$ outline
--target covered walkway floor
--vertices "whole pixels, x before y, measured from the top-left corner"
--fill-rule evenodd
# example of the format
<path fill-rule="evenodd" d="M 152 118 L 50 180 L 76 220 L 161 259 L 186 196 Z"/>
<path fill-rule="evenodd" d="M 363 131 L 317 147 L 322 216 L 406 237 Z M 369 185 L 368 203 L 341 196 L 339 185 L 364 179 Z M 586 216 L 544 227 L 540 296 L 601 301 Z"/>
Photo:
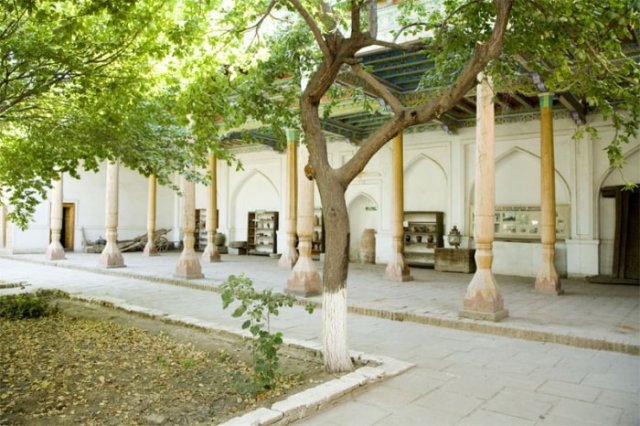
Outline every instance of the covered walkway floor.
<path fill-rule="evenodd" d="M 494 426 L 639 425 L 640 357 L 611 350 L 594 350 L 559 344 L 504 337 L 497 334 L 554 339 L 569 344 L 583 343 L 637 353 L 640 323 L 638 287 L 600 286 L 566 279 L 563 285 L 568 294 L 561 296 L 540 295 L 532 291 L 532 279 L 498 276 L 510 317 L 497 324 L 456 318 L 470 275 L 439 273 L 432 270 L 412 270 L 416 281 L 399 283 L 381 280 L 384 265 L 352 265 L 349 282 L 349 302 L 352 309 L 370 315 L 348 315 L 349 346 L 352 350 L 393 357 L 414 364 L 413 368 L 398 376 L 345 396 L 336 404 L 298 422 L 305 425 L 408 426 L 421 425 Z M 239 330 L 241 323 L 222 310 L 220 297 L 211 290 L 229 275 L 244 272 L 254 280 L 257 287 L 282 289 L 290 271 L 278 269 L 275 259 L 243 256 L 223 256 L 223 263 L 203 264 L 205 279 L 186 282 L 172 278 L 178 254 L 168 253 L 152 258 L 125 253 L 126 268 L 106 270 L 97 267 L 98 254 L 68 254 L 68 260 L 52 263 L 44 260 L 44 255 L 25 255 L 0 257 L 0 283 L 25 282 L 28 290 L 56 288 L 87 298 L 114 301 L 178 317 L 186 317 Z M 321 313 L 317 310 L 311 316 L 300 306 L 284 310 L 272 322 L 273 328 L 283 332 L 286 338 L 301 340 L 317 345 L 321 340 Z M 0 295 L 25 290 L 0 287 Z M 494 335 L 450 328 L 476 328 Z M 449 327 L 434 327 L 417 322 L 440 324 Z M 406 320 L 402 322 L 383 319 L 376 316 Z"/>
<path fill-rule="evenodd" d="M 566 294 L 559 296 L 540 294 L 533 290 L 533 278 L 496 275 L 496 279 L 502 291 L 509 317 L 498 323 L 457 318 L 471 274 L 437 272 L 432 269 L 410 268 L 415 281 L 405 282 L 386 281 L 382 278 L 385 265 L 351 263 L 348 284 L 348 303 L 352 313 L 397 320 L 414 322 L 513 337 L 636 354 L 640 354 L 640 287 L 634 286 L 591 284 L 583 280 L 565 279 L 561 282 Z M 156 257 L 143 257 L 141 253 L 124 253 L 126 268 L 105 269 L 98 266 L 98 254 L 67 253 L 67 260 L 50 262 L 40 254 L 13 255 L 12 259 L 127 277 L 205 289 L 214 289 L 230 275 L 244 273 L 251 278 L 258 289 L 269 288 L 282 291 L 290 272 L 277 266 L 277 260 L 268 257 L 223 255 L 220 263 L 202 263 L 202 271 L 206 278 L 187 281 L 173 278 L 179 252 L 168 252 Z M 321 304 L 321 296 L 307 299 Z M 315 262 L 321 274 L 322 264 Z M 27 273 L 30 267 L 25 263 L 24 268 Z"/>

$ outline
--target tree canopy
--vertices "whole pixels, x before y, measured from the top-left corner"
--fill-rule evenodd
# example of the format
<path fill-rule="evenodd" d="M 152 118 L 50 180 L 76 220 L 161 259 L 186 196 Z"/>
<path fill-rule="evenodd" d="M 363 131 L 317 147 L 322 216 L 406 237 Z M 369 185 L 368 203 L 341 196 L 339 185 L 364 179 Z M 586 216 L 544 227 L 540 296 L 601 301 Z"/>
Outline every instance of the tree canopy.
<path fill-rule="evenodd" d="M 195 162 L 201 162 L 206 147 L 189 136 L 186 116 L 175 110 L 175 98 L 181 84 L 174 71 L 179 59 L 190 52 L 192 44 L 197 43 L 208 28 L 206 13 L 213 3 L 166 0 L 106 1 L 94 0 L 8 0 L 0 13 L 0 165 L 0 190 L 12 205 L 11 218 L 24 227 L 38 201 L 62 171 L 76 176 L 81 168 L 96 170 L 104 159 L 119 160 L 129 167 L 146 175 L 157 174 L 161 183 L 168 183 L 172 172 L 182 172 Z"/>
<path fill-rule="evenodd" d="M 577 96 L 579 107 L 595 109 L 611 122 L 616 132 L 607 150 L 611 164 L 616 167 L 623 165 L 621 145 L 637 135 L 640 101 L 637 97 L 640 75 L 636 60 L 628 52 L 638 53 L 638 6 L 625 0 L 560 2 L 555 0 L 449 0 L 439 1 L 405 0 L 397 5 L 400 10 L 395 39 L 409 32 L 403 43 L 378 34 L 378 2 L 374 0 L 355 0 L 331 2 L 303 0 L 236 0 L 227 4 L 220 21 L 227 29 L 215 36 L 224 47 L 240 46 L 249 56 L 242 60 L 232 56 L 227 62 L 213 61 L 216 67 L 194 79 L 191 100 L 197 99 L 193 119 L 197 128 L 204 129 L 212 116 L 233 117 L 233 126 L 250 118 L 257 122 L 292 126 L 299 120 L 310 155 L 311 176 L 317 181 L 325 217 L 327 249 L 323 278 L 325 365 L 332 371 L 351 369 L 346 340 L 346 286 L 348 270 L 348 218 L 344 193 L 349 184 L 364 168 L 373 155 L 393 137 L 408 127 L 440 119 L 474 88 L 480 73 L 491 76 L 497 91 L 512 93 L 571 92 Z M 335 169 L 329 164 L 327 144 L 323 123 L 332 106 L 344 100 L 360 100 L 363 109 L 367 109 L 370 97 L 380 100 L 388 112 L 385 121 L 361 142 L 350 160 Z M 362 61 L 361 51 L 377 47 L 405 51 L 424 51 L 430 59 L 418 90 L 430 89 L 431 94 L 409 105 L 397 90 L 382 83 Z M 218 93 L 227 93 L 227 102 L 207 100 Z M 597 133 L 588 124 L 577 132 Z M 289 114 L 297 106 L 297 115 Z M 212 59 L 221 57 L 213 52 Z"/>

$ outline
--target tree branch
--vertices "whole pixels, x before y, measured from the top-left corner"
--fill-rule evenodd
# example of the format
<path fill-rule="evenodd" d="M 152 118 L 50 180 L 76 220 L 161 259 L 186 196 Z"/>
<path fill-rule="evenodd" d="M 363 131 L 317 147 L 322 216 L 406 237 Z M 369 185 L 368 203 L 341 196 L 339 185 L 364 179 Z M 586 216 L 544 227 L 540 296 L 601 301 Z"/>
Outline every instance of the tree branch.
<path fill-rule="evenodd" d="M 378 23 L 377 0 L 369 0 L 368 5 L 368 13 L 369 29 L 369 33 L 373 39 L 377 39 Z"/>
<path fill-rule="evenodd" d="M 351 0 L 351 37 L 353 38 L 361 33 L 360 16 L 360 0 Z"/>
<path fill-rule="evenodd" d="M 302 17 L 312 32 L 317 43 L 323 54 L 325 61 L 330 61 L 332 58 L 332 54 L 324 38 L 320 29 L 314 19 L 306 8 L 302 4 L 299 0 L 287 0 L 298 12 Z"/>
<path fill-rule="evenodd" d="M 482 71 L 491 60 L 497 58 L 501 52 L 512 6 L 514 0 L 493 0 L 496 7 L 496 18 L 491 36 L 486 43 L 477 43 L 472 57 L 454 83 L 440 96 L 436 102 L 409 109 L 403 109 L 396 113 L 393 118 L 388 121 L 367 138 L 349 161 L 340 168 L 337 173 L 342 184 L 347 184 L 357 176 L 376 152 L 394 136 L 408 127 L 418 124 L 424 123 L 437 118 L 455 106 L 460 100 L 476 83 L 477 74 Z"/>
<path fill-rule="evenodd" d="M 360 64 L 353 64 L 351 67 L 352 72 L 363 80 L 390 106 L 394 113 L 398 114 L 403 108 L 403 106 L 397 97 L 392 94 L 390 90 L 386 87 L 370 73 L 364 70 Z"/>
<path fill-rule="evenodd" d="M 502 50 L 504 39 L 511 10 L 514 0 L 493 0 L 496 7 L 496 20 L 490 37 L 485 43 L 477 42 L 474 51 L 473 55 L 455 81 L 448 89 L 444 91 L 435 104 L 422 106 L 417 108 L 414 115 L 414 124 L 424 123 L 434 118 L 438 118 L 445 112 L 452 108 L 476 83 L 477 74 L 484 70 L 488 63 L 499 56 Z"/>

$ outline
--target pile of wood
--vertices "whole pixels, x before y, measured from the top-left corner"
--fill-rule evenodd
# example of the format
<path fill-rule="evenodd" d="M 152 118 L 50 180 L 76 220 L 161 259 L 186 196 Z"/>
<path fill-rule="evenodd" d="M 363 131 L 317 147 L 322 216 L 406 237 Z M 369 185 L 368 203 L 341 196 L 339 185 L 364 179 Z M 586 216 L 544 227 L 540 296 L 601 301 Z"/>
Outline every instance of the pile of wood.
<path fill-rule="evenodd" d="M 136 251 L 142 251 L 147 243 L 147 235 L 146 233 L 129 240 L 120 240 L 116 243 L 121 252 Z M 106 243 L 104 239 L 100 238 L 94 241 L 90 241 L 86 239 L 84 228 L 82 228 L 82 232 L 84 251 L 87 253 L 101 253 Z M 155 231 L 154 240 L 158 252 L 165 251 L 171 247 L 171 244 L 165 236 L 171 229 L 159 229 Z"/>

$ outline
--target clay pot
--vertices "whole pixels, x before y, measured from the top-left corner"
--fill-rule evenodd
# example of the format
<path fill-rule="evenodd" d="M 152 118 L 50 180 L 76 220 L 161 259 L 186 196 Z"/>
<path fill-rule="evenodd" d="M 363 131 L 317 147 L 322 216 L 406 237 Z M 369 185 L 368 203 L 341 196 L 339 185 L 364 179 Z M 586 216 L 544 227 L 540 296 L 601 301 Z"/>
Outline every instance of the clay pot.
<path fill-rule="evenodd" d="M 363 230 L 362 235 L 360 241 L 360 246 L 359 255 L 361 263 L 375 263 L 375 229 L 368 228 Z"/>

